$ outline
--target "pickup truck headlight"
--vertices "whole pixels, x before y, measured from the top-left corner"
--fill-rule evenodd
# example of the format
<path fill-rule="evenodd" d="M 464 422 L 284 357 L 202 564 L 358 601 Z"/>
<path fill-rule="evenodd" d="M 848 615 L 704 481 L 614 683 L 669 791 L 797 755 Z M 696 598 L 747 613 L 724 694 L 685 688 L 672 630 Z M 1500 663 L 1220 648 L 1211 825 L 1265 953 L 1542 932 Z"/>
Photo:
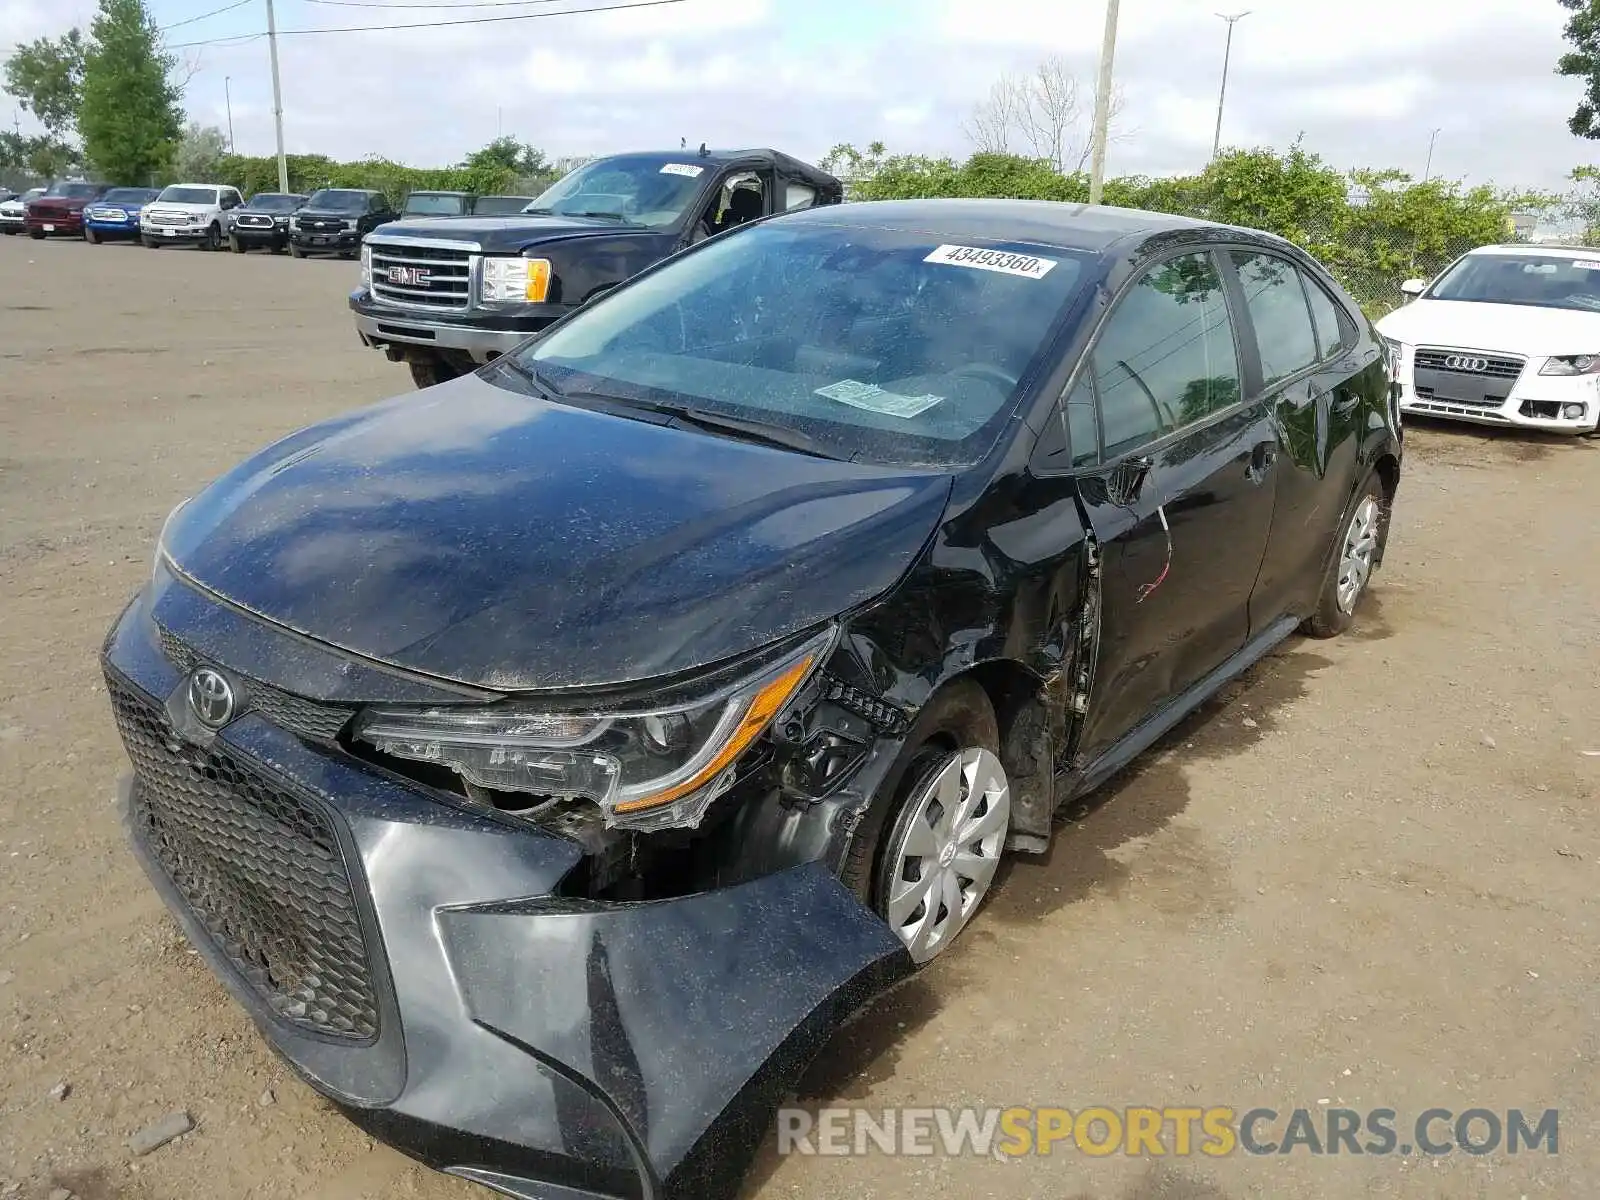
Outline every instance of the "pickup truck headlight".
<path fill-rule="evenodd" d="M 1600 354 L 1558 356 L 1549 358 L 1539 373 L 1543 376 L 1579 376 L 1600 374 Z"/>
<path fill-rule="evenodd" d="M 542 303 L 547 299 L 551 278 L 551 264 L 547 259 L 512 257 L 487 257 L 482 260 L 480 299 L 485 302 Z"/>
<path fill-rule="evenodd" d="M 608 826 L 645 830 L 698 826 L 711 802 L 733 785 L 735 763 L 804 684 L 833 641 L 831 628 L 746 678 L 701 696 L 658 705 L 634 704 L 611 711 L 557 712 L 513 702 L 478 708 L 368 708 L 358 720 L 353 736 L 389 756 L 446 766 L 477 787 L 528 795 L 530 810 L 546 801 L 579 800 L 596 803 Z"/>
<path fill-rule="evenodd" d="M 360 286 L 370 291 L 372 283 L 372 254 L 370 246 L 363 243 L 360 252 Z"/>

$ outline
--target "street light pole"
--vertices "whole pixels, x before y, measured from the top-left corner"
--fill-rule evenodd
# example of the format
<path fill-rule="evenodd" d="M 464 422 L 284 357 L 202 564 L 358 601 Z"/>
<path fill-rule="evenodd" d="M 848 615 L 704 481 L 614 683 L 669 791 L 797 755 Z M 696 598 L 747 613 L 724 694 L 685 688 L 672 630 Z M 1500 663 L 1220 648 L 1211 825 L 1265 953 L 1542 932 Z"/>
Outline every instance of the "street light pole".
<path fill-rule="evenodd" d="M 1235 23 L 1249 15 L 1250 9 L 1236 14 L 1216 14 L 1227 23 L 1227 34 L 1225 46 L 1225 54 L 1220 87 L 1213 147 L 1213 160 L 1220 154 L 1220 140 L 1227 83 L 1231 54 L 1231 44 Z"/>
<path fill-rule="evenodd" d="M 1097 86 L 1092 141 L 1091 174 L 1089 203 L 1097 205 L 1102 201 L 1111 99 L 1115 45 L 1119 15 L 1119 0 L 1107 0 L 1105 30 Z"/>
<path fill-rule="evenodd" d="M 229 147 L 230 155 L 236 151 L 234 136 L 234 131 L 231 112 L 231 77 L 225 76 L 225 100 L 227 112 Z"/>
<path fill-rule="evenodd" d="M 1431 164 L 1433 159 L 1435 147 L 1439 135 L 1442 130 L 1435 128 L 1431 133 L 1424 175 L 1422 182 L 1425 183 L 1431 178 Z"/>
<path fill-rule="evenodd" d="M 275 123 L 279 191 L 286 194 L 289 189 L 284 146 L 281 91 L 277 47 L 277 36 L 273 4 L 273 0 L 266 0 L 266 6 L 273 92 L 273 103 Z"/>

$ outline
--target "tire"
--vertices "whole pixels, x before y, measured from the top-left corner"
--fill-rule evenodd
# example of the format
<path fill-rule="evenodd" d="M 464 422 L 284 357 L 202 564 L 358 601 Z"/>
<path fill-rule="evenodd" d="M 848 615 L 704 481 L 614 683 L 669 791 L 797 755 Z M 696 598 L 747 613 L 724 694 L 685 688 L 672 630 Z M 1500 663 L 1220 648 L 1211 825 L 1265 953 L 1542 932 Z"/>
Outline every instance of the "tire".
<path fill-rule="evenodd" d="M 306 257 L 306 253 L 301 248 L 291 242 L 288 247 L 291 257 L 298 259 L 302 259 Z"/>
<path fill-rule="evenodd" d="M 968 679 L 946 686 L 926 705 L 853 838 L 841 874 L 842 882 L 890 924 L 919 967 L 943 952 L 972 920 L 991 887 L 1009 827 L 1009 786 L 999 762 L 999 733 L 995 713 L 983 689 Z M 938 902 L 948 894 L 937 880 L 955 878 L 957 860 L 912 855 L 917 841 L 943 837 L 930 822 L 932 805 L 943 807 L 933 793 L 940 778 L 953 770 L 961 781 L 963 805 L 970 799 L 981 810 L 991 799 L 975 800 L 966 783 L 973 771 L 998 773 L 1001 814 L 990 835 L 984 836 L 985 855 L 967 854 L 967 861 L 992 860 L 983 878 L 956 885 L 963 910 L 950 925 L 950 905 Z M 930 879 L 930 889 L 924 893 L 904 888 Z M 909 897 L 897 906 L 897 889 Z M 946 843 L 945 855 L 955 848 Z"/>
<path fill-rule="evenodd" d="M 88 243 L 97 245 L 101 243 L 102 239 L 99 233 L 92 229 L 85 227 L 83 234 L 84 238 Z"/>
<path fill-rule="evenodd" d="M 423 389 L 447 382 L 460 376 L 461 372 L 454 369 L 451 365 L 436 357 L 425 359 L 410 359 L 408 363 L 415 387 Z"/>
<path fill-rule="evenodd" d="M 221 244 L 221 234 L 220 227 L 214 223 L 208 227 L 199 247 L 203 251 L 212 252 L 219 251 Z"/>
<path fill-rule="evenodd" d="M 161 247 L 161 243 L 157 240 L 151 238 L 142 234 L 140 240 L 145 247 L 152 250 L 156 250 Z"/>
<path fill-rule="evenodd" d="M 1330 638 L 1346 632 L 1353 625 L 1355 613 L 1368 588 L 1383 534 L 1385 520 L 1383 491 L 1378 475 L 1373 471 L 1364 481 L 1340 526 L 1330 563 L 1319 594 L 1316 611 L 1301 627 L 1304 633 L 1316 638 Z M 1344 589 L 1345 600 L 1341 600 L 1341 581 L 1347 579 L 1351 569 L 1363 563 L 1352 596 Z M 1365 546 L 1364 552 L 1358 552 L 1358 546 Z"/>
<path fill-rule="evenodd" d="M 236 236 L 230 234 L 228 240 L 229 247 L 233 253 L 238 254 L 246 253 L 246 249 Z"/>
<path fill-rule="evenodd" d="M 47 236 L 43 230 L 29 230 L 28 232 L 30 237 L 35 240 L 44 240 Z"/>

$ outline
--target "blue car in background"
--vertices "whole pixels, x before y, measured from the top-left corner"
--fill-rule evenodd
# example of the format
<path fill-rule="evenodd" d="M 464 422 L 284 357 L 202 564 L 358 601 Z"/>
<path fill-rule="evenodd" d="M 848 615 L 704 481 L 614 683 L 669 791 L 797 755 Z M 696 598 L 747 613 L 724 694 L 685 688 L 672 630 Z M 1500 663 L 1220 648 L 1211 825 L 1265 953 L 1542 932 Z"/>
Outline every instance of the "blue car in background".
<path fill-rule="evenodd" d="M 112 189 L 85 208 L 83 216 L 84 236 L 87 241 L 97 244 L 103 240 L 139 239 L 140 215 L 143 207 L 159 195 L 160 188 L 120 187 Z"/>

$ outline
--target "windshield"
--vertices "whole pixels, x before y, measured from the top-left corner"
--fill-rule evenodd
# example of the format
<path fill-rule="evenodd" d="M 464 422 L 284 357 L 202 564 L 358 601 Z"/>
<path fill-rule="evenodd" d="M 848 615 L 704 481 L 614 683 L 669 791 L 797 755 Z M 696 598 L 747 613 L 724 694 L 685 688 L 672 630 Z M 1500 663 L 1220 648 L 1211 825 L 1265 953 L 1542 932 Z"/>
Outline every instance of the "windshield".
<path fill-rule="evenodd" d="M 838 458 L 904 465 L 964 465 L 987 454 L 1079 285 L 1083 262 L 1072 252 L 997 245 L 951 246 L 919 232 L 811 224 L 757 226 L 711 242 L 604 298 L 512 357 L 516 363 L 560 391 L 675 405 L 794 430 Z"/>
<path fill-rule="evenodd" d="M 1462 259 L 1441 278 L 1428 293 L 1428 299 L 1526 305 L 1600 312 L 1600 254 L 1575 253 L 1571 256 L 1549 255 L 1473 254 Z"/>
<path fill-rule="evenodd" d="M 140 204 L 147 202 L 156 195 L 155 189 L 132 188 L 114 188 L 107 192 L 102 198 L 105 203 Z"/>
<path fill-rule="evenodd" d="M 451 195 L 434 195 L 413 193 L 407 198 L 403 210 L 404 215 L 462 215 L 466 210 L 466 197 Z"/>
<path fill-rule="evenodd" d="M 198 205 L 213 205 L 217 203 L 217 194 L 215 189 L 194 187 L 170 186 L 161 192 L 158 201 L 166 203 Z"/>
<path fill-rule="evenodd" d="M 96 185 L 91 183 L 76 182 L 72 183 L 57 183 L 52 185 L 41 194 L 48 197 L 73 198 L 89 198 L 94 196 L 100 188 Z"/>
<path fill-rule="evenodd" d="M 257 211 L 271 213 L 289 213 L 305 204 L 305 197 L 291 194 L 257 194 L 250 199 L 247 207 Z"/>
<path fill-rule="evenodd" d="M 526 207 L 525 212 L 565 215 L 609 216 L 652 227 L 664 227 L 674 224 L 701 189 L 709 164 L 692 162 L 692 155 L 678 162 L 657 156 L 621 156 L 599 160 L 578 169 L 556 182 Z"/>
<path fill-rule="evenodd" d="M 354 190 L 322 189 L 312 194 L 306 206 L 313 208 L 332 211 L 365 211 L 368 203 L 368 196 L 366 192 Z"/>
<path fill-rule="evenodd" d="M 474 214 L 491 216 L 519 214 L 525 207 L 531 203 L 531 198 L 524 196 L 486 196 L 478 199 L 474 207 Z"/>

